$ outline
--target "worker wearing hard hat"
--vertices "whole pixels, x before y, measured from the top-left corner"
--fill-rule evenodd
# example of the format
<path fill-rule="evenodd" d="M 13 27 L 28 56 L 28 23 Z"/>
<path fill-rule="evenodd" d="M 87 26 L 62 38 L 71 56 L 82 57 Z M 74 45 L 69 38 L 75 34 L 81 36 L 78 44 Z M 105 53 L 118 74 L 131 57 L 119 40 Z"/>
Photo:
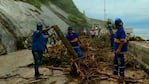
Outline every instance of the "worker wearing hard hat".
<path fill-rule="evenodd" d="M 43 54 L 43 52 L 45 49 L 45 38 L 43 33 L 48 31 L 50 28 L 50 27 L 44 30 L 43 31 L 43 26 L 41 22 L 38 22 L 36 26 L 37 28 L 38 29 L 34 31 L 32 37 L 32 52 L 34 60 L 34 64 L 35 62 L 34 66 L 35 74 L 34 74 L 36 78 L 39 78 L 41 74 L 39 72 L 39 66 L 41 63 L 42 58 Z"/>
<path fill-rule="evenodd" d="M 115 53 L 114 60 L 114 68 L 113 73 L 114 75 L 118 75 L 118 73 L 119 71 L 119 75 L 122 77 L 124 77 L 124 71 L 125 65 L 124 67 L 125 63 L 124 58 L 124 53 L 127 52 L 127 43 L 126 36 L 125 32 L 123 28 L 123 23 L 121 19 L 119 18 L 115 20 L 115 26 L 117 29 L 116 34 L 115 32 L 114 45 L 115 50 L 114 48 Z M 120 65 L 119 63 L 120 60 Z"/>
<path fill-rule="evenodd" d="M 83 55 L 79 45 L 80 40 L 78 34 L 75 32 L 73 32 L 73 27 L 69 26 L 68 29 L 68 34 L 66 36 L 67 40 L 69 41 L 71 45 L 74 49 L 76 52 L 78 56 L 78 58 L 82 58 Z"/>

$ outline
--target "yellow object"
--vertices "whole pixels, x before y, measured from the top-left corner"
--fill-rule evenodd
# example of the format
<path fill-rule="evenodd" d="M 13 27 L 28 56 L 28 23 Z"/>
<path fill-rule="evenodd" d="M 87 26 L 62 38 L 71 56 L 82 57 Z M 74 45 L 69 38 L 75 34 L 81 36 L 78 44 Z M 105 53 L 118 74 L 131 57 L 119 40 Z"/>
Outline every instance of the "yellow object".
<path fill-rule="evenodd" d="M 120 43 L 120 40 L 116 38 L 114 38 L 114 42 L 116 43 Z"/>
<path fill-rule="evenodd" d="M 120 43 L 122 41 L 118 40 L 120 39 L 114 38 L 114 42 L 116 43 Z M 124 43 L 127 43 L 127 39 L 124 39 Z"/>
<path fill-rule="evenodd" d="M 106 21 L 103 21 L 103 25 L 107 25 L 108 21 L 104 20 Z"/>

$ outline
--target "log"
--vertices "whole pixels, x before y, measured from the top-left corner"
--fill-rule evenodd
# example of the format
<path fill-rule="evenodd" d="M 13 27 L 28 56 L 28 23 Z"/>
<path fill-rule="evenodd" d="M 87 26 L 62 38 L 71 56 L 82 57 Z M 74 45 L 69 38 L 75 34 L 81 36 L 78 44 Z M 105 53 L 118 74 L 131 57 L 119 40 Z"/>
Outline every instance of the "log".
<path fill-rule="evenodd" d="M 59 67 L 47 66 L 47 68 L 54 70 L 64 71 L 64 68 Z"/>
<path fill-rule="evenodd" d="M 64 45 L 68 50 L 73 57 L 73 58 L 77 58 L 78 57 L 77 54 L 72 47 L 69 42 L 64 36 L 64 35 L 60 29 L 57 25 L 54 25 L 53 27 L 56 32 L 58 36 L 62 41 Z"/>

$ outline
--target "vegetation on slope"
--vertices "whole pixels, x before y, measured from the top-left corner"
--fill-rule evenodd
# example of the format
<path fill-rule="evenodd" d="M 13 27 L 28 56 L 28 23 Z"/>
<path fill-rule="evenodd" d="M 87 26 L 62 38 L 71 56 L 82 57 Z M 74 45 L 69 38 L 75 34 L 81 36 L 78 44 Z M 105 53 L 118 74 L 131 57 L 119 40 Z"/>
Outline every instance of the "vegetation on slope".
<path fill-rule="evenodd" d="M 84 26 L 83 27 L 88 25 L 87 21 L 84 15 L 77 9 L 72 0 L 21 0 L 22 1 L 29 3 L 40 9 L 42 3 L 43 4 L 47 4 L 47 6 L 49 1 L 51 2 L 63 10 L 69 14 L 68 19 L 69 17 L 69 19 L 73 24 L 70 25 L 77 27 L 79 26 L 80 27 Z"/>
<path fill-rule="evenodd" d="M 49 0 L 56 5 L 60 8 L 61 8 L 70 15 L 68 16 L 70 17 L 68 17 L 70 21 L 74 23 L 73 27 L 74 26 L 87 26 L 88 25 L 86 20 L 85 16 L 81 13 L 80 12 L 76 7 L 72 1 L 73 0 Z"/>
<path fill-rule="evenodd" d="M 48 4 L 49 1 L 52 1 L 50 0 L 15 0 L 18 1 L 22 1 L 30 4 L 38 8 L 39 9 L 40 9 L 42 4 Z"/>

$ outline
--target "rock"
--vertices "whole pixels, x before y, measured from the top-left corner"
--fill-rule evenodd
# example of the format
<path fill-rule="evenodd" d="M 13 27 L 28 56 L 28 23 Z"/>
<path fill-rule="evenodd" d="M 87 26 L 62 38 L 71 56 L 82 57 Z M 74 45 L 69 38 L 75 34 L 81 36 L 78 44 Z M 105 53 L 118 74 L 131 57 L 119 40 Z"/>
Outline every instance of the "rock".
<path fill-rule="evenodd" d="M 26 37 L 30 37 L 32 34 L 33 30 L 36 30 L 36 24 L 37 22 L 41 22 L 45 25 L 48 24 L 53 25 L 57 24 L 61 29 L 64 32 L 66 32 L 66 27 L 67 29 L 68 24 L 66 23 L 57 16 L 53 11 L 54 10 L 61 10 L 57 7 L 54 7 L 53 3 L 52 6 L 52 7 L 44 5 L 43 3 L 41 6 L 41 10 L 40 10 L 32 5 L 21 1 L 15 0 L 17 1 L 11 0 L 1 0 L 0 3 L 0 37 L 3 44 L 6 48 L 7 51 L 10 52 L 16 51 L 17 49 L 21 49 L 17 47 L 19 46 L 17 45 L 21 38 Z M 64 15 L 65 17 L 69 15 L 62 10 L 58 13 Z M 21 46 L 23 45 L 18 45 Z M 51 4 L 50 2 L 49 4 Z"/>

